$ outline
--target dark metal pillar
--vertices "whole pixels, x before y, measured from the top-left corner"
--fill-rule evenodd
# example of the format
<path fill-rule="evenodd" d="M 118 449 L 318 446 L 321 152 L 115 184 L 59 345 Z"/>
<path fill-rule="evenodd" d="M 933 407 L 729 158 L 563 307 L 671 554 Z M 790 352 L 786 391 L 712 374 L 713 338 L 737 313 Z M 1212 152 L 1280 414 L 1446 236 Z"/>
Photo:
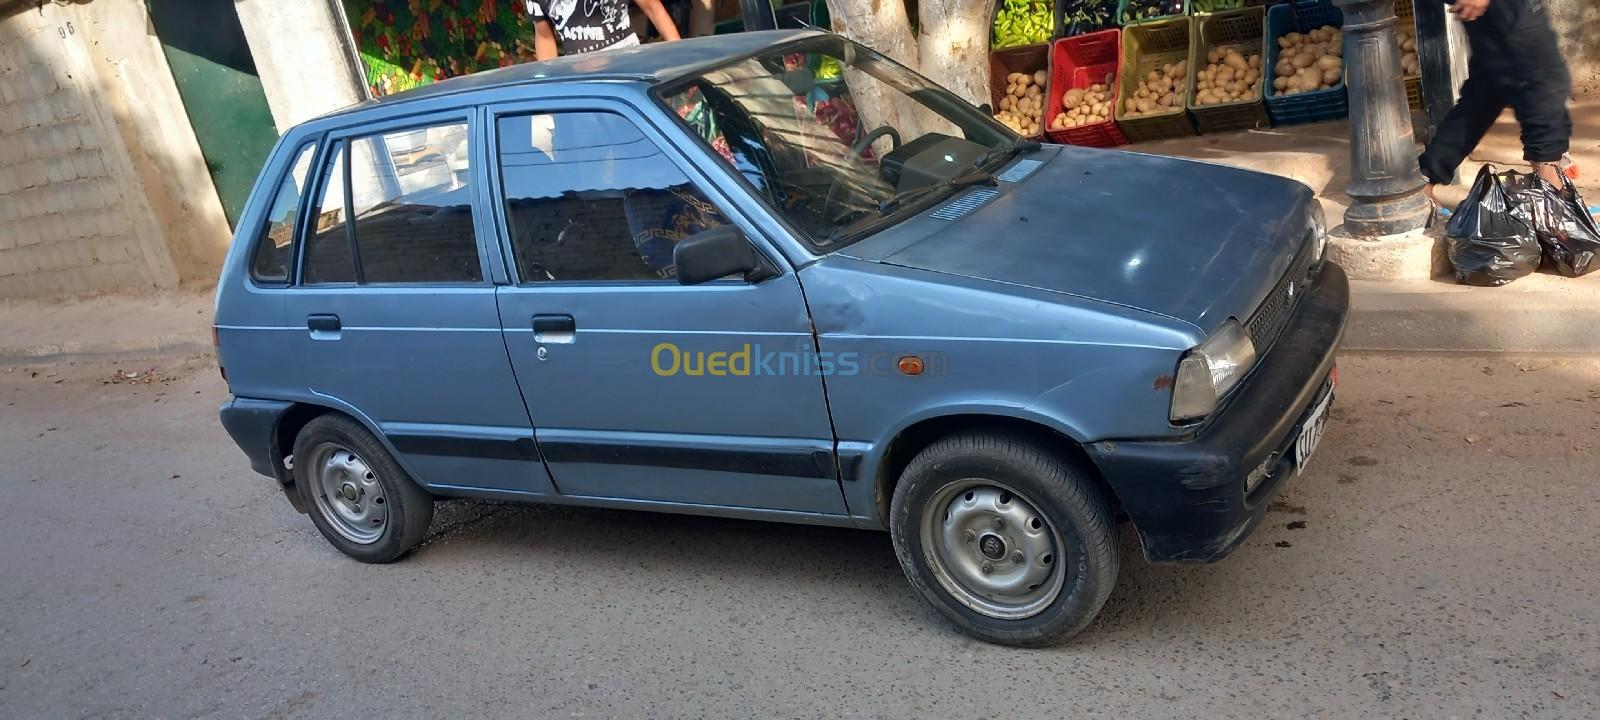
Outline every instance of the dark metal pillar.
<path fill-rule="evenodd" d="M 1344 216 L 1346 234 L 1360 238 L 1399 234 L 1424 227 L 1431 208 L 1420 192 L 1424 184 L 1417 162 L 1417 151 L 1402 76 L 1398 71 L 1399 55 L 1393 0 L 1334 0 L 1344 13 L 1344 55 L 1349 96 L 1351 155 L 1351 178 L 1346 192 L 1352 201 Z"/>
<path fill-rule="evenodd" d="M 741 0 L 740 4 L 744 30 L 748 31 L 767 30 L 777 29 L 777 25 L 775 13 L 771 4 L 768 0 Z"/>

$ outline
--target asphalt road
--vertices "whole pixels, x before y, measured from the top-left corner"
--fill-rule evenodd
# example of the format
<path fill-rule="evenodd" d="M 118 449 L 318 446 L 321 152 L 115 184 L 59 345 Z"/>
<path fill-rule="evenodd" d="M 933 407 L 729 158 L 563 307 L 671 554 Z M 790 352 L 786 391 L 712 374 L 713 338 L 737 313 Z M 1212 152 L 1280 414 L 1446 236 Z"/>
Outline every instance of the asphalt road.
<path fill-rule="evenodd" d="M 1594 718 L 1600 710 L 1600 361 L 1346 357 L 1333 426 L 1311 468 L 1282 494 L 1264 526 L 1231 558 L 1212 566 L 1146 566 L 1125 526 L 1123 578 L 1101 618 L 1072 644 L 1043 651 L 1012 650 L 969 641 L 916 599 L 900 575 L 886 534 L 639 513 L 453 501 L 440 507 L 428 544 L 397 565 L 368 567 L 338 556 L 231 444 L 214 416 L 225 390 L 208 364 L 161 362 L 151 383 L 143 365 L 0 369 L 0 718 L 289 717 L 1095 717 L 1146 718 L 1235 717 Z"/>

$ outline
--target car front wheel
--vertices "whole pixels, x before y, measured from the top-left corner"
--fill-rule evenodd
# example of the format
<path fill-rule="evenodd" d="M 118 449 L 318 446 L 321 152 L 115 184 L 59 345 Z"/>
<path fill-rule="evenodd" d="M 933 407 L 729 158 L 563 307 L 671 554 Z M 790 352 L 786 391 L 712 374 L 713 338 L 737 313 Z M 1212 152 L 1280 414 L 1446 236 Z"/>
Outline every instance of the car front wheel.
<path fill-rule="evenodd" d="M 1001 433 L 962 433 L 937 441 L 918 454 L 904 471 L 892 497 L 890 529 L 897 556 L 911 584 L 946 617 L 967 632 L 989 642 L 1020 646 L 1040 646 L 1062 641 L 1082 630 L 1097 614 L 1113 589 L 1119 569 L 1111 510 L 1099 489 L 1072 461 L 1025 440 Z"/>

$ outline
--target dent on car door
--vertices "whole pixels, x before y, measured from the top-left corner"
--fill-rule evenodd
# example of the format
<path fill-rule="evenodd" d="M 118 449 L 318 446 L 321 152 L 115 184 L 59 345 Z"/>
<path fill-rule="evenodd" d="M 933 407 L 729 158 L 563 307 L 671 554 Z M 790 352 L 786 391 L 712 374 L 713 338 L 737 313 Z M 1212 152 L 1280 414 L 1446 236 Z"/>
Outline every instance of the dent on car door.
<path fill-rule="evenodd" d="M 833 442 L 821 377 L 814 372 L 814 344 L 799 284 L 792 271 L 754 284 L 734 277 L 688 287 L 675 281 L 674 244 L 693 233 L 735 222 L 631 118 L 612 112 L 543 112 L 499 108 L 493 113 L 501 187 L 495 188 L 517 283 L 501 289 L 500 306 L 508 349 L 553 478 L 562 494 L 844 515 L 845 509 L 832 459 Z"/>
<path fill-rule="evenodd" d="M 311 400 L 344 409 L 375 424 L 417 480 L 434 487 L 459 486 L 538 493 L 553 492 L 532 440 L 532 430 L 501 340 L 494 288 L 488 281 L 473 216 L 478 187 L 470 167 L 469 139 L 473 128 L 464 113 L 338 138 L 331 144 L 304 245 L 299 283 L 287 295 L 287 316 L 295 334 L 306 390 Z"/>

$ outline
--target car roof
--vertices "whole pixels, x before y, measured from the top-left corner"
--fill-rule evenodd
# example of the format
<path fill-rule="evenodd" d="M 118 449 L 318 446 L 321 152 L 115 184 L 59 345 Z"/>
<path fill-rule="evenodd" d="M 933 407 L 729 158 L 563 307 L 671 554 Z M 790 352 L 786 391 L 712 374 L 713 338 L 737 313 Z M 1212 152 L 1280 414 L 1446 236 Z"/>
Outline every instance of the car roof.
<path fill-rule="evenodd" d="M 366 112 L 444 96 L 529 84 L 552 84 L 573 81 L 607 80 L 636 82 L 653 85 L 700 73 L 790 41 L 825 34 L 815 30 L 774 30 L 744 32 L 687 39 L 674 42 L 657 42 L 630 48 L 561 57 L 546 61 L 526 63 L 464 75 L 380 98 L 365 101 L 321 116 L 318 120 Z"/>

